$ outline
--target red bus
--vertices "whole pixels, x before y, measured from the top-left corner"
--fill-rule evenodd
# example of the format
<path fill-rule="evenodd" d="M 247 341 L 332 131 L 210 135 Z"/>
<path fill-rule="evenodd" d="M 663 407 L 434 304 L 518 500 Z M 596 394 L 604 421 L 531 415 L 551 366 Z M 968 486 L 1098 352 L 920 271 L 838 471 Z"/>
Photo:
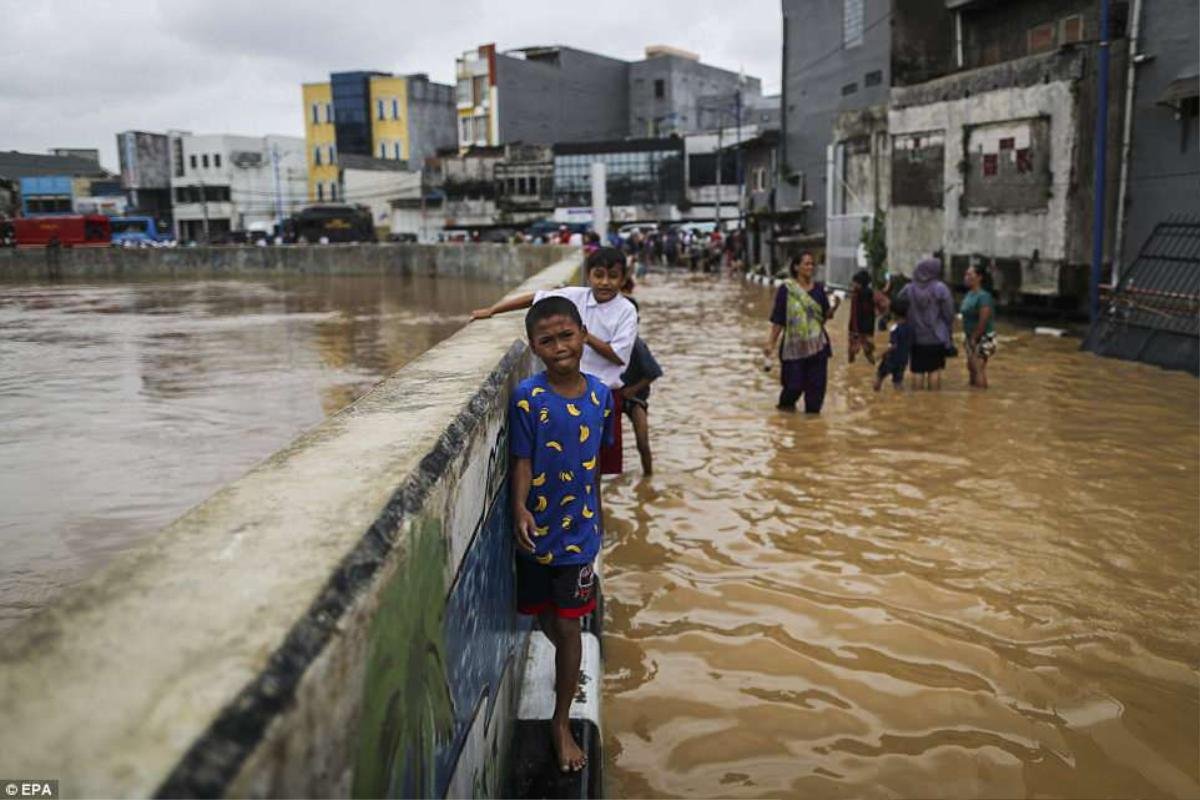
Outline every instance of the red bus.
<path fill-rule="evenodd" d="M 17 247 L 45 247 L 56 242 L 63 247 L 109 246 L 111 242 L 111 227 L 108 217 L 101 215 L 57 215 L 53 216 L 20 217 L 12 220 Z"/>

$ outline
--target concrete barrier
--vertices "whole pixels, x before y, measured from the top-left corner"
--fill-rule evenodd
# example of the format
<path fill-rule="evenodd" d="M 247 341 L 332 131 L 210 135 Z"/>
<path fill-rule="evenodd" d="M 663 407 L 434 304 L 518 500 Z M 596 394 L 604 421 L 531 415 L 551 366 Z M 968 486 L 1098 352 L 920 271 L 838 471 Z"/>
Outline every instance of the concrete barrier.
<path fill-rule="evenodd" d="M 0 249 L 0 281 L 166 278 L 195 279 L 268 276 L 286 274 L 353 275 L 397 274 L 431 274 L 518 283 L 580 249 L 553 245 L 461 244 L 429 245 L 400 243 L 270 247 L 238 246 L 136 249 L 132 248 Z"/>
<path fill-rule="evenodd" d="M 62 796 L 499 796 L 529 632 L 514 613 L 507 481 L 507 399 L 512 387 L 533 369 L 519 313 L 470 325 L 404 367 L 372 391 L 170 525 L 151 544 L 121 560 L 6 636 L 0 650 L 0 776 L 59 778 Z M 521 290 L 553 287 L 574 278 L 579 262 L 574 254 L 538 273 Z"/>

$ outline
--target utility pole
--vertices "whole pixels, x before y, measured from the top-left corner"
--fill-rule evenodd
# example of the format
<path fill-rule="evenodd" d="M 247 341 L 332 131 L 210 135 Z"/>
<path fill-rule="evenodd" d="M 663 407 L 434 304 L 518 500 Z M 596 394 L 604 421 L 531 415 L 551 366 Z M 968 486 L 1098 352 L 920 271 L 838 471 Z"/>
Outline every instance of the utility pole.
<path fill-rule="evenodd" d="M 209 223 L 209 216 L 208 211 L 206 186 L 202 180 L 199 184 L 200 188 L 203 216 L 203 225 L 204 243 L 207 245 L 211 243 Z"/>
<path fill-rule="evenodd" d="M 283 218 L 283 207 L 279 166 L 279 158 L 278 147 L 276 143 L 272 143 L 270 151 L 273 166 L 274 188 L 275 192 L 276 230 L 281 229 Z"/>
<path fill-rule="evenodd" d="M 1100 0 L 1100 32 L 1098 68 L 1098 107 L 1095 130 L 1093 235 L 1089 306 L 1091 323 L 1095 323 L 1099 319 L 1100 308 L 1099 293 L 1102 269 L 1103 249 L 1105 234 L 1107 143 L 1107 124 L 1108 120 L 1110 44 L 1109 37 L 1109 0 Z"/>
<path fill-rule="evenodd" d="M 716 164 L 716 187 L 715 220 L 716 229 L 719 233 L 721 226 L 721 216 L 722 212 L 721 205 L 722 181 L 721 171 L 722 159 L 723 125 L 723 120 L 718 116 L 718 139 L 715 162 Z"/>
<path fill-rule="evenodd" d="M 735 153 L 736 175 L 738 187 L 738 231 L 742 229 L 744 224 L 743 215 L 744 180 L 742 158 L 742 142 L 741 127 L 742 105 L 742 84 L 744 76 L 739 74 L 738 86 L 735 98 L 735 104 L 737 140 Z"/>

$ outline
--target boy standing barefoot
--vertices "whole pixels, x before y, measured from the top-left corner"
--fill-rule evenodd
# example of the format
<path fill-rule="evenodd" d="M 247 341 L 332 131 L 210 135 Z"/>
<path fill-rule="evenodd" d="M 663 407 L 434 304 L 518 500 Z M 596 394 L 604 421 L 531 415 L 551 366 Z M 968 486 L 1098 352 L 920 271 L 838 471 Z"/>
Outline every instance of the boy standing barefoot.
<path fill-rule="evenodd" d="M 546 370 L 523 381 L 514 391 L 510 411 L 511 478 L 519 612 L 537 615 L 541 629 L 555 647 L 555 708 L 551 723 L 553 748 L 561 771 L 578 771 L 586 765 L 586 757 L 570 731 L 570 709 L 578 684 L 582 650 L 581 618 L 595 608 L 597 587 L 592 564 L 600 546 L 601 516 L 599 456 L 602 443 L 611 440 L 615 418 L 610 391 L 600 379 L 579 371 L 587 333 L 575 304 L 564 297 L 550 296 L 535 303 L 526 316 L 526 329 L 533 352 L 544 362 Z"/>

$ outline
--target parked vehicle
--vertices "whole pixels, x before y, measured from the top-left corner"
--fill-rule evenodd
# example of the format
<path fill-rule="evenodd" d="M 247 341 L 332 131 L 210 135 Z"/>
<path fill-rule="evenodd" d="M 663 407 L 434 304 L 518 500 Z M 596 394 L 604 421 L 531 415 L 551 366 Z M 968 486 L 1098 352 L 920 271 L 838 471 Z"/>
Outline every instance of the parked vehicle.
<path fill-rule="evenodd" d="M 110 217 L 110 224 L 112 232 L 112 241 L 113 245 L 134 246 L 155 246 L 170 241 L 173 237 L 166 231 L 160 228 L 157 222 L 153 217 L 145 216 Z"/>
<path fill-rule="evenodd" d="M 285 238 L 288 242 L 307 243 L 318 243 L 324 240 L 330 243 L 347 242 L 376 242 L 376 233 L 370 210 L 363 206 L 353 205 L 327 204 L 306 207 L 284 222 Z"/>
<path fill-rule="evenodd" d="M 553 220 L 546 219 L 535 222 L 526 229 L 525 233 L 532 240 L 540 237 L 545 240 L 552 236 L 557 235 L 561 227 L 565 226 L 570 232 L 583 234 L 587 232 L 590 226 L 584 223 L 567 223 L 557 222 Z"/>
<path fill-rule="evenodd" d="M 107 246 L 111 245 L 112 235 L 109 218 L 102 215 L 49 215 L 16 218 L 13 223 L 17 247 L 36 247 L 59 246 L 64 247 Z"/>

